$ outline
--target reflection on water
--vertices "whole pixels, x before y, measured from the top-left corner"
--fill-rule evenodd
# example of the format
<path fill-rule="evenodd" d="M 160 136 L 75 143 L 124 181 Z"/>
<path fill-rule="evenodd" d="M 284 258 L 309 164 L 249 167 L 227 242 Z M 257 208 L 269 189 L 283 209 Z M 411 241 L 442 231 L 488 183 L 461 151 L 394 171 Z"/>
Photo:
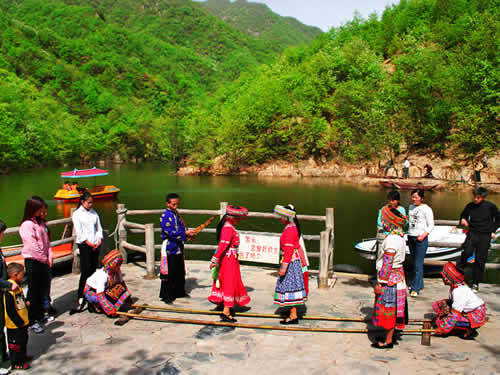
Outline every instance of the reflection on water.
<path fill-rule="evenodd" d="M 113 184 L 122 189 L 117 201 L 95 201 L 94 207 L 99 213 L 104 227 L 112 232 L 116 224 L 116 203 L 124 203 L 128 209 L 164 209 L 166 193 L 175 191 L 181 195 L 181 208 L 218 209 L 221 201 L 247 206 L 252 211 L 271 212 L 275 204 L 294 203 L 299 213 L 324 215 L 326 207 L 335 207 L 335 263 L 355 264 L 367 272 L 372 269 L 372 265 L 357 255 L 353 248 L 357 241 L 374 236 L 377 211 L 386 200 L 387 191 L 380 188 L 355 185 L 347 179 L 323 178 L 282 178 L 239 176 L 232 177 L 188 176 L 176 176 L 173 169 L 163 164 L 110 165 L 110 175 L 97 178 L 97 184 Z M 53 195 L 63 182 L 58 173 L 72 168 L 46 168 L 0 176 L 0 217 L 10 226 L 18 225 L 21 219 L 26 198 L 35 194 L 44 197 L 49 205 L 49 219 L 67 217 L 75 204 L 64 204 L 53 200 Z M 471 199 L 470 193 L 450 192 L 426 192 L 426 201 L 433 209 L 436 217 L 440 219 L 457 219 L 462 209 Z M 241 223 L 240 229 L 281 232 L 282 226 L 277 220 L 249 218 Z M 301 224 L 305 234 L 317 234 L 325 228 L 319 223 L 305 222 Z M 185 220 L 188 225 L 195 226 L 205 221 L 209 216 L 186 215 Z M 159 218 L 154 216 L 135 216 L 130 221 L 159 223 Z M 213 234 L 202 234 L 196 239 L 196 243 L 213 242 Z M 409 192 L 402 191 L 402 204 L 407 207 L 410 200 Z M 89 186 L 94 185 L 94 178 L 80 180 L 80 185 Z M 319 243 L 308 241 L 308 248 L 315 251 L 319 249 Z M 488 199 L 500 206 L 500 195 L 492 195 Z M 187 256 L 198 256 L 210 258 L 206 252 L 192 252 Z M 7 237 L 6 243 L 18 242 L 19 238 Z M 142 242 L 140 236 L 133 236 L 138 242 Z M 54 229 L 54 237 L 60 234 Z"/>

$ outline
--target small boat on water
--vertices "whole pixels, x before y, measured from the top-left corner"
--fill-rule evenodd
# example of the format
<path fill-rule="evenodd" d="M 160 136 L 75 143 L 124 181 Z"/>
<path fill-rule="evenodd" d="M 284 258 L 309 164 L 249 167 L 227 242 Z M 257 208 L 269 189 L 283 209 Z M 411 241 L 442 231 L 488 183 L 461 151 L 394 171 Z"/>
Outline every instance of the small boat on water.
<path fill-rule="evenodd" d="M 457 244 L 457 247 L 429 247 L 426 254 L 425 259 L 430 260 L 452 261 L 458 259 L 463 251 L 460 245 L 465 241 L 466 235 L 463 231 L 453 226 L 435 226 L 433 231 L 429 235 L 429 242 L 448 244 Z M 355 248 L 359 255 L 364 258 L 370 260 L 375 260 L 377 255 L 376 238 L 364 240 L 356 244 Z M 410 254 L 408 246 L 406 248 L 406 255 Z"/>
<path fill-rule="evenodd" d="M 113 185 L 95 185 L 94 187 L 85 189 L 90 192 L 95 199 L 115 199 L 120 191 L 120 189 Z M 91 168 L 92 169 L 79 170 L 75 168 L 74 170 L 60 174 L 62 178 L 69 179 L 84 178 L 104 176 L 109 174 L 108 170 L 99 169 L 95 167 Z M 55 200 L 67 202 L 77 202 L 82 194 L 83 189 L 75 190 L 59 189 L 54 196 Z"/>
<path fill-rule="evenodd" d="M 407 183 L 399 181 L 379 181 L 380 185 L 387 188 L 403 190 L 413 190 L 417 189 L 428 190 L 432 190 L 438 186 L 440 184 L 428 185 L 424 185 L 420 183 Z"/>

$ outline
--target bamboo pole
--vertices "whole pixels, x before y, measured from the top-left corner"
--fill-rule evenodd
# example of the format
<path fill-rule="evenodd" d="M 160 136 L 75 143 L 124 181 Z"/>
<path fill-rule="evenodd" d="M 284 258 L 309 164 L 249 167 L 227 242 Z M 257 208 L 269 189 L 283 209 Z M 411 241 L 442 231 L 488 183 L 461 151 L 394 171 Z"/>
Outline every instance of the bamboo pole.
<path fill-rule="evenodd" d="M 132 307 L 135 308 L 141 308 L 145 309 L 163 311 L 183 313 L 197 314 L 208 315 L 220 315 L 220 312 L 208 310 L 201 310 L 180 308 L 159 306 L 133 304 Z M 300 320 L 315 320 L 330 321 L 353 322 L 369 322 L 372 320 L 368 318 L 347 318 L 339 317 L 317 316 L 303 316 Z M 269 318 L 281 318 L 281 315 L 272 314 L 250 313 L 241 313 L 237 312 L 236 316 L 241 317 Z M 413 319 L 408 321 L 411 323 L 422 323 L 429 322 L 431 320 Z"/>
<path fill-rule="evenodd" d="M 260 325 L 252 324 L 234 323 L 213 321 L 201 320 L 195 320 L 179 318 L 166 318 L 158 316 L 133 314 L 121 312 L 117 312 L 117 315 L 130 317 L 136 319 L 141 320 L 156 321 L 174 323 L 181 323 L 201 325 L 227 326 L 231 327 L 255 329 L 278 330 L 285 331 L 308 332 L 344 333 L 360 333 L 383 332 L 386 330 L 382 329 L 350 329 L 328 328 L 291 327 L 287 326 Z M 433 329 L 409 329 L 401 331 L 404 333 L 432 333 L 436 331 Z"/>

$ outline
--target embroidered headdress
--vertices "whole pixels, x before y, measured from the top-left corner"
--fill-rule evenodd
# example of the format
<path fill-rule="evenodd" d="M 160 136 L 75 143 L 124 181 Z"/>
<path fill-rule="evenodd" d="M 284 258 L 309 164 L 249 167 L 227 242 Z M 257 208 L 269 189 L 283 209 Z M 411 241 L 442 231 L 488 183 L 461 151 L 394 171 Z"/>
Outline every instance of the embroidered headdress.
<path fill-rule="evenodd" d="M 442 278 L 447 280 L 453 285 L 459 285 L 463 283 L 464 283 L 465 279 L 464 273 L 459 269 L 451 262 L 447 262 L 444 266 L 442 271 L 441 274 Z"/>
<path fill-rule="evenodd" d="M 105 267 L 109 267 L 111 264 L 115 264 L 120 265 L 123 263 L 123 258 L 119 251 L 115 249 L 109 252 L 103 257 L 102 262 Z"/>
<path fill-rule="evenodd" d="M 297 213 L 293 210 L 293 206 L 291 205 L 286 206 L 276 205 L 274 208 L 274 215 L 278 218 L 284 219 L 289 221 L 293 221 Z"/>
<path fill-rule="evenodd" d="M 248 209 L 244 207 L 240 206 L 238 206 L 228 205 L 226 208 L 226 212 L 227 216 L 232 217 L 246 217 L 248 214 Z"/>
<path fill-rule="evenodd" d="M 403 215 L 400 211 L 388 205 L 387 205 L 382 208 L 381 215 L 381 220 L 385 227 L 401 227 L 406 224 L 408 220 L 407 216 Z"/>

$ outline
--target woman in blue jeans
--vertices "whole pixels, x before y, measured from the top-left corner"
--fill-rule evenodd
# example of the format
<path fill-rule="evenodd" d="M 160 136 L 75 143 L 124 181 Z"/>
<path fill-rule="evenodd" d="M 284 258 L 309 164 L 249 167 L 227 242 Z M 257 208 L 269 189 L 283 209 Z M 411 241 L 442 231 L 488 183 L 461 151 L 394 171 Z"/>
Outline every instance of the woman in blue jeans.
<path fill-rule="evenodd" d="M 413 280 L 410 287 L 410 297 L 417 297 L 424 285 L 423 278 L 423 268 L 424 260 L 428 246 L 428 236 L 434 227 L 434 218 L 432 209 L 427 204 L 423 203 L 424 197 L 424 191 L 421 189 L 411 191 L 411 195 L 412 203 L 409 207 L 409 220 L 408 243 L 413 262 Z"/>

